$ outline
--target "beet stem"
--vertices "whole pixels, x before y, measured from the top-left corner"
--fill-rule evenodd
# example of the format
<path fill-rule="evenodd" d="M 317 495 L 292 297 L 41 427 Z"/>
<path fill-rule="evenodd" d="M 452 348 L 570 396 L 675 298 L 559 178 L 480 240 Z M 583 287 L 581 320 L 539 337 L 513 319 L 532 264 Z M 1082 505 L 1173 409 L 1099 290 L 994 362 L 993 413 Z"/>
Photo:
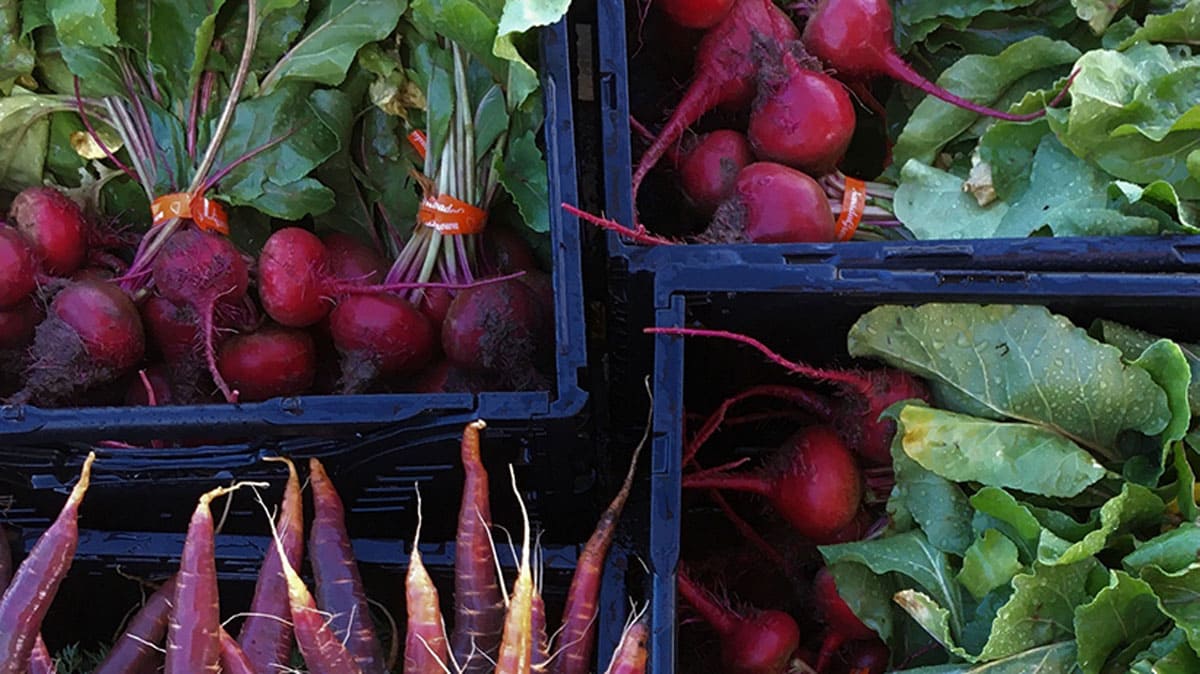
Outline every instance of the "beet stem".
<path fill-rule="evenodd" d="M 710 592 L 693 581 L 683 568 L 676 570 L 678 592 L 701 616 L 715 631 L 722 635 L 728 635 L 734 633 L 741 618 L 730 609 L 717 601 Z"/>
<path fill-rule="evenodd" d="M 946 102 L 978 114 L 1007 121 L 1020 122 L 1033 121 L 1045 115 L 1047 107 L 1031 113 L 1017 114 L 997 110 L 978 104 L 947 91 L 926 79 L 893 50 L 889 49 L 883 53 L 883 65 L 892 77 Z M 1063 90 L 1048 107 L 1052 107 L 1066 92 L 1070 85 L 1069 81 Z"/>
<path fill-rule="evenodd" d="M 748 336 L 727 331 L 676 327 L 649 327 L 642 330 L 647 334 L 659 334 L 683 337 L 709 337 L 731 340 L 753 347 L 773 362 L 797 374 L 816 379 L 823 379 L 844 384 L 865 394 L 869 392 L 870 384 L 862 378 L 849 373 L 813 367 L 783 358 L 758 340 Z"/>
<path fill-rule="evenodd" d="M 613 220 L 596 216 L 566 203 L 562 203 L 562 208 L 572 215 L 603 229 L 617 233 L 643 245 L 674 245 L 680 243 L 675 241 L 648 233 L 645 227 L 639 223 L 635 228 L 627 227 Z"/>

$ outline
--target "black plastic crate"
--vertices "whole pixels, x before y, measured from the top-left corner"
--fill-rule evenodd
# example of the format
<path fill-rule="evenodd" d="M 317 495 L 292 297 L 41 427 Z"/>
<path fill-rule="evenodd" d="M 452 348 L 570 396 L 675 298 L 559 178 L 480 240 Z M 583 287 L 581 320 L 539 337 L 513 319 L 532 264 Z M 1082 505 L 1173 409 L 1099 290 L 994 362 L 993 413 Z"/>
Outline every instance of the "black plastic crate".
<path fill-rule="evenodd" d="M 185 535 L 141 532 L 104 532 L 84 529 L 80 533 L 80 544 L 70 572 L 57 594 L 42 631 L 52 651 L 75 643 L 94 651 L 97 646 L 110 644 L 127 611 L 138 604 L 142 591 L 136 579 L 159 581 L 177 571 Z M 389 540 L 357 538 L 352 541 L 367 595 L 391 611 L 402 631 L 404 624 L 404 578 L 412 548 L 409 527 L 404 537 Z M 216 553 L 223 620 L 249 608 L 259 569 L 270 539 L 260 535 L 217 535 Z M 543 595 L 554 621 L 561 611 L 579 551 L 573 546 L 542 546 Z M 452 542 L 424 542 L 420 544 L 423 561 L 438 589 L 447 617 L 453 609 L 454 546 Z M 516 561 L 507 546 L 499 545 L 497 551 L 509 585 L 515 574 Z M 42 531 L 26 530 L 20 543 L 28 551 Z M 240 624 L 240 619 L 227 625 L 234 635 Z M 300 568 L 308 583 L 312 583 L 305 567 Z"/>
<path fill-rule="evenodd" d="M 492 463 L 515 462 L 522 465 L 534 512 L 551 516 L 544 522 L 551 540 L 579 540 L 573 530 L 590 510 L 583 494 L 593 481 L 594 456 L 580 437 L 587 422 L 587 335 L 585 330 L 580 223 L 559 208 L 550 209 L 555 328 L 555 374 L 551 390 L 470 394 L 405 394 L 293 397 L 256 403 L 150 407 L 40 409 L 32 406 L 0 406 L 0 498 L 11 502 L 0 521 L 32 526 L 54 516 L 61 501 L 61 483 L 76 475 L 88 448 L 99 448 L 95 488 L 85 512 L 112 513 L 123 500 L 134 499 L 147 505 L 124 524 L 97 519 L 89 524 L 101 528 L 180 531 L 196 497 L 217 479 L 282 479 L 278 466 L 259 462 L 261 455 L 275 453 L 322 457 L 342 492 L 354 526 L 367 536 L 389 537 L 388 522 L 412 507 L 412 481 L 429 483 L 424 496 L 436 500 L 458 493 L 458 436 L 466 423 L 479 417 L 488 421 L 485 455 Z M 549 171 L 549 202 L 575 202 L 577 191 L 572 63 L 575 46 L 566 19 L 541 30 L 540 65 L 545 102 L 544 148 Z M 435 529 L 446 523 L 431 515 L 426 524 Z"/>
<path fill-rule="evenodd" d="M 655 278 L 654 302 L 658 326 L 698 326 L 735 331 L 759 338 L 782 355 L 818 365 L 850 363 L 844 347 L 847 330 L 859 316 L 879 304 L 919 304 L 933 302 L 1040 304 L 1084 327 L 1095 318 L 1110 318 L 1172 338 L 1195 339 L 1200 333 L 1200 272 L 1151 273 L 1034 271 L 970 269 L 949 270 L 842 267 L 829 264 L 796 266 L 698 265 L 661 268 Z M 654 336 L 654 416 L 649 498 L 629 514 L 628 531 L 640 536 L 629 553 L 645 560 L 649 574 L 632 564 L 626 580 L 644 587 L 651 602 L 652 630 L 650 668 L 653 674 L 706 670 L 692 658 L 694 642 L 685 654 L 677 653 L 675 570 L 682 554 L 686 559 L 689 547 L 711 546 L 723 534 L 707 527 L 702 540 L 681 538 L 686 506 L 695 504 L 680 491 L 684 409 L 706 414 L 727 396 L 751 383 L 795 381 L 749 348 L 724 341 Z"/>

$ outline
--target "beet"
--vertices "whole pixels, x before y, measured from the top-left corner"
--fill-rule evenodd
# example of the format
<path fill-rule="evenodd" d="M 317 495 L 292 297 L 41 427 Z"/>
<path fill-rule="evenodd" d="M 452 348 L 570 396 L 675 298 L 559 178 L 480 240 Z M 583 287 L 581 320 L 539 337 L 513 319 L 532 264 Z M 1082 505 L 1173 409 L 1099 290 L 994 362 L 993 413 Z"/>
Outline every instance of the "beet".
<path fill-rule="evenodd" d="M 916 72 L 896 51 L 893 34 L 893 13 L 887 0 L 821 0 L 805 25 L 802 41 L 808 52 L 829 64 L 842 76 L 854 79 L 862 79 L 885 75 L 910 85 L 951 104 L 979 114 L 1011 121 L 1028 121 L 1043 116 L 1046 110 L 1020 115 L 992 109 L 962 98 L 939 87 Z"/>
<path fill-rule="evenodd" d="M 344 282 L 365 285 L 382 283 L 388 271 L 388 265 L 382 256 L 373 248 L 346 233 L 334 232 L 321 237 L 321 242 L 325 245 L 326 251 L 325 258 L 329 273 L 335 278 Z"/>
<path fill-rule="evenodd" d="M 838 593 L 834 577 L 827 567 L 822 567 L 815 576 L 813 583 L 813 600 L 816 608 L 827 627 L 816 665 L 817 671 L 824 671 L 833 655 L 847 642 L 876 638 L 876 633 L 861 621 Z"/>
<path fill-rule="evenodd" d="M 758 92 L 749 121 L 747 136 L 758 160 L 777 162 L 812 175 L 823 175 L 833 170 L 846 152 L 855 131 L 856 115 L 852 101 L 842 84 L 823 73 L 806 68 L 791 50 L 785 49 L 768 49 L 769 66 L 762 66 Z"/>
<path fill-rule="evenodd" d="M 728 14 L 733 4 L 732 0 L 659 0 L 655 5 L 660 9 L 676 24 L 687 28 L 698 29 L 707 29 L 717 24 Z"/>
<path fill-rule="evenodd" d="M 129 385 L 124 404 L 131 406 L 156 406 L 173 404 L 172 385 L 166 368 L 161 365 L 153 365 L 140 372 L 138 376 L 133 377 Z M 139 376 L 144 373 L 145 377 Z"/>
<path fill-rule="evenodd" d="M 488 261 L 499 274 L 507 274 L 519 271 L 528 271 L 538 269 L 537 262 L 532 248 L 529 243 L 510 228 L 502 226 L 488 226 L 483 235 L 483 243 Z"/>
<path fill-rule="evenodd" d="M 179 305 L 159 295 L 152 295 L 142 304 L 141 315 L 149 345 L 160 355 L 169 362 L 184 360 L 201 354 L 202 338 L 199 314 L 189 305 Z"/>
<path fill-rule="evenodd" d="M 326 247 L 316 235 L 297 227 L 289 227 L 275 231 L 265 242 L 258 259 L 259 298 L 266 313 L 279 324 L 290 327 L 307 327 L 321 320 L 331 310 L 332 304 L 326 297 L 328 286 L 327 280 L 332 276 L 326 265 Z"/>
<path fill-rule="evenodd" d="M 29 187 L 19 193 L 11 204 L 10 219 L 30 243 L 35 257 L 40 260 L 46 273 L 57 276 L 69 276 L 83 264 L 86 254 L 86 243 L 89 229 L 82 211 L 78 205 L 63 193 L 51 187 Z"/>
<path fill-rule="evenodd" d="M 799 36 L 796 27 L 786 15 L 769 0 L 735 0 L 732 9 L 703 38 L 697 48 L 693 81 L 659 135 L 642 156 L 632 176 L 633 191 L 635 198 L 646 175 L 689 126 L 710 110 L 722 105 L 740 107 L 749 103 L 753 96 L 759 61 L 754 56 L 755 40 L 794 41 Z"/>
<path fill-rule="evenodd" d="M 21 233 L 10 227 L 0 225 L 0 309 L 13 308 L 21 304 L 35 290 L 37 266 L 31 247 Z"/>
<path fill-rule="evenodd" d="M 418 393 L 478 393 L 489 390 L 495 390 L 497 387 L 488 373 L 465 370 L 444 360 L 437 363 L 423 372 L 414 384 L 412 391 Z"/>
<path fill-rule="evenodd" d="M 136 308 L 128 296 L 112 283 L 84 281 L 69 284 L 55 296 L 46 319 L 38 326 L 32 350 L 33 361 L 27 371 L 25 388 L 14 397 L 14 402 L 47 405 L 60 403 L 94 386 L 114 381 L 127 371 L 144 356 L 143 328 Z"/>
<path fill-rule="evenodd" d="M 415 372 L 431 363 L 435 347 L 433 326 L 420 311 L 404 299 L 388 294 L 373 294 L 353 295 L 342 299 L 330 314 L 330 332 L 334 343 L 341 356 L 342 374 L 340 389 L 346 393 L 357 393 L 365 390 L 380 377 L 390 377 Z"/>
<path fill-rule="evenodd" d="M 204 347 L 203 351 L 210 374 L 227 401 L 236 402 L 237 393 L 230 390 L 220 373 L 216 363 L 216 322 L 215 317 L 218 301 L 236 307 L 245 296 L 249 282 L 248 268 L 245 260 L 229 240 L 218 234 L 187 228 L 174 233 L 154 258 L 153 267 L 153 281 L 162 296 L 176 303 L 192 307 L 199 316 Z"/>
<path fill-rule="evenodd" d="M 514 279 L 461 290 L 450 307 L 442 327 L 442 346 L 449 361 L 464 368 L 496 372 L 507 382 L 519 387 L 532 373 L 532 369 L 544 347 L 546 313 L 534 291 L 527 285 Z"/>
<path fill-rule="evenodd" d="M 231 337 L 222 344 L 218 357 L 218 367 L 228 383 L 240 393 L 240 399 L 250 402 L 303 394 L 313 386 L 316 369 L 316 350 L 312 339 L 305 331 L 275 326 L 267 326 L 255 332 Z"/>
<path fill-rule="evenodd" d="M 720 468 L 700 471 L 683 476 L 684 488 L 727 489 L 755 493 L 767 499 L 785 520 L 798 532 L 818 544 L 827 543 L 851 522 L 859 511 L 863 494 L 862 476 L 851 453 L 834 430 L 826 426 L 810 426 L 800 431 L 787 440 L 780 449 L 776 463 L 755 474 L 728 473 Z"/>
<path fill-rule="evenodd" d="M 780 611 L 770 610 L 740 614 L 722 604 L 705 589 L 691 579 L 682 567 L 677 573 L 677 585 L 680 596 L 700 614 L 719 636 L 721 645 L 721 671 L 731 674 L 783 674 L 792 655 L 799 646 L 800 634 L 795 620 L 789 615 Z"/>
<path fill-rule="evenodd" d="M 836 224 L 827 196 L 819 184 L 806 174 L 786 166 L 770 162 L 757 162 L 747 166 L 738 174 L 733 195 L 719 207 L 708 230 L 700 237 L 702 241 L 721 243 L 779 243 L 830 242 L 836 239 Z"/>
<path fill-rule="evenodd" d="M 678 165 L 681 187 L 689 202 L 701 213 L 710 214 L 726 199 L 732 194 L 739 172 L 753 161 L 753 154 L 745 136 L 737 131 L 727 130 L 718 130 L 705 135 L 684 153 Z"/>

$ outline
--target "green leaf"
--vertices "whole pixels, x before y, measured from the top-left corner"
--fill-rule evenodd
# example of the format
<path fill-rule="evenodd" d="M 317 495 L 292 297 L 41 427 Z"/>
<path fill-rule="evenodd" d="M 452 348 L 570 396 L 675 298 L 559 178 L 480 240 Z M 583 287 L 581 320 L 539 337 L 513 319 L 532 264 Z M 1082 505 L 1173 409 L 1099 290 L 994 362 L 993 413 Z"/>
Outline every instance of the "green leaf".
<path fill-rule="evenodd" d="M 1068 439 L 1044 427 L 1022 423 L 1002 423 L 910 404 L 901 410 L 900 419 L 903 426 L 903 447 L 906 454 L 926 469 L 952 481 L 969 481 L 1049 496 L 1067 497 L 1076 495 L 1105 475 L 1105 469 L 1086 452 Z"/>
<path fill-rule="evenodd" d="M 829 569 L 833 576 L 840 595 L 858 618 L 866 625 L 873 630 L 885 641 L 891 641 L 894 623 L 893 613 L 894 609 L 891 599 L 895 589 L 890 576 L 886 574 L 877 574 L 864 565 L 848 561 L 830 565 Z"/>
<path fill-rule="evenodd" d="M 486 67 L 495 82 L 506 85 L 509 75 L 509 62 L 494 54 L 494 46 L 498 38 L 498 25 L 502 8 L 478 0 L 413 0 L 411 13 L 413 22 L 419 24 L 423 29 L 431 31 L 461 45 L 474 58 Z"/>
<path fill-rule="evenodd" d="M 306 215 L 322 214 L 332 209 L 335 204 L 334 192 L 313 178 L 306 177 L 280 186 L 273 181 L 268 181 L 263 184 L 263 193 L 250 203 L 256 210 L 272 217 L 288 220 L 296 220 Z M 251 252 L 258 250 L 266 240 L 264 235 L 261 239 L 250 241 L 241 248 Z"/>
<path fill-rule="evenodd" d="M 954 632 L 960 631 L 963 621 L 962 608 L 959 586 L 955 580 L 946 555 L 932 546 L 921 531 L 913 531 L 885 538 L 820 547 L 819 549 L 827 564 L 831 565 L 846 562 L 853 562 L 865 566 L 877 574 L 896 573 L 911 579 L 932 596 L 937 603 L 947 612 Z"/>
<path fill-rule="evenodd" d="M 1093 558 L 1072 565 L 1050 566 L 1035 565 L 1031 572 L 1016 575 L 1012 580 L 1013 592 L 1010 598 L 997 612 L 987 641 L 980 654 L 972 654 L 957 645 L 947 627 L 945 609 L 923 594 L 912 591 L 900 591 L 896 596 L 897 603 L 954 654 L 970 662 L 986 662 L 1012 656 L 1034 648 L 1073 637 L 1074 609 L 1092 598 L 1086 587 L 1089 575 L 1100 566 Z"/>
<path fill-rule="evenodd" d="M 1163 517 L 1165 505 L 1149 488 L 1133 483 L 1125 483 L 1120 494 L 1106 502 L 1100 509 L 1100 526 L 1063 551 L 1046 554 L 1039 550 L 1039 561 L 1044 564 L 1071 564 L 1101 552 L 1114 536 L 1139 530 L 1159 523 Z"/>
<path fill-rule="evenodd" d="M 1180 346 L 1170 340 L 1162 339 L 1149 346 L 1133 364 L 1146 370 L 1160 387 L 1166 392 L 1172 419 L 1161 435 L 1161 450 L 1152 459 L 1144 455 L 1133 456 L 1125 466 L 1125 473 L 1132 479 L 1137 475 L 1143 476 L 1138 482 L 1152 486 L 1157 483 L 1163 472 L 1165 462 L 1173 444 L 1183 439 L 1189 428 L 1191 417 L 1188 399 L 1188 391 L 1191 381 L 1191 372 L 1189 364 Z"/>
<path fill-rule="evenodd" d="M 1190 522 L 1186 522 L 1176 528 L 1161 534 L 1142 544 L 1122 560 L 1122 566 L 1133 573 L 1146 567 L 1154 566 L 1167 572 L 1178 572 L 1197 562 L 1197 556 L 1200 552 L 1200 527 Z"/>
<path fill-rule="evenodd" d="M 44 165 L 48 150 L 50 122 L 49 116 L 56 111 L 73 110 L 73 105 L 65 97 L 34 94 L 18 89 L 10 96 L 0 98 L 0 143 L 6 150 L 0 154 L 0 187 L 15 192 L 26 187 L 42 183 Z"/>
<path fill-rule="evenodd" d="M 1186 636 L 1182 630 L 1175 628 L 1166 635 L 1155 641 L 1136 656 L 1129 668 L 1130 674 L 1191 674 L 1200 670 L 1200 657 L 1187 643 Z"/>
<path fill-rule="evenodd" d="M 199 82 L 213 38 L 215 22 L 224 0 L 159 0 L 151 2 L 150 12 L 149 41 L 147 48 L 147 57 L 156 68 L 156 78 L 167 90 L 175 101 L 186 101 Z"/>
<path fill-rule="evenodd" d="M 495 165 L 500 183 L 513 199 L 519 210 L 526 226 L 537 232 L 549 232 L 548 171 L 545 161 L 537 146 L 532 131 L 510 139 L 505 155 L 495 154 Z"/>
<path fill-rule="evenodd" d="M 515 37 L 537 27 L 546 26 L 556 23 L 565 16 L 570 0 L 507 0 L 497 31 L 493 49 L 495 55 L 510 62 L 510 74 L 508 92 L 510 108 L 519 107 L 538 87 L 537 74 L 518 51 Z"/>
<path fill-rule="evenodd" d="M 1185 520 L 1193 522 L 1200 520 L 1200 504 L 1196 503 L 1195 489 L 1196 483 L 1195 474 L 1188 460 L 1186 451 L 1183 443 L 1176 443 L 1174 447 L 1174 466 L 1177 474 L 1176 487 L 1176 502 L 1181 515 Z M 1196 547 L 1200 550 L 1200 544 Z"/>
<path fill-rule="evenodd" d="M 1165 394 L 1145 370 L 1122 363 L 1120 350 L 1096 341 L 1065 319 L 1040 306 L 931 304 L 918 307 L 880 306 L 867 313 L 852 326 L 847 339 L 849 354 L 858 357 L 874 357 L 929 380 L 936 394 L 945 391 L 971 404 L 968 414 L 978 410 L 1044 427 L 1073 439 L 1081 446 L 1117 456 L 1117 436 L 1132 429 L 1152 437 L 1165 429 L 1171 417 Z"/>
<path fill-rule="evenodd" d="M 891 449 L 895 482 L 889 502 L 889 509 L 900 507 L 910 514 L 926 534 L 930 543 L 944 552 L 961 556 L 972 544 L 971 509 L 963 492 L 957 485 L 926 469 L 904 454 L 902 424 L 897 420 L 898 425 Z"/>
<path fill-rule="evenodd" d="M 1086 22 L 1096 34 L 1103 34 L 1115 15 L 1128 0 L 1072 0 L 1072 4 L 1075 8 L 1079 19 Z"/>
<path fill-rule="evenodd" d="M 243 101 L 237 106 L 234 119 L 219 153 L 216 166 L 225 167 L 271 140 L 282 138 L 286 139 L 238 166 L 219 182 L 218 191 L 233 205 L 258 206 L 257 200 L 269 197 L 273 200 L 265 206 L 273 216 L 291 220 L 299 219 L 325 204 L 332 205 L 332 195 L 303 180 L 319 165 L 334 154 L 347 139 L 340 139 L 334 131 L 346 125 L 322 121 L 321 110 L 327 112 L 333 107 L 320 102 L 321 97 L 340 96 L 338 92 L 322 91 L 312 92 L 302 85 L 291 83 L 264 97 Z M 296 200 L 289 204 L 286 194 L 289 186 L 299 189 Z M 350 106 L 344 105 L 339 108 L 348 115 Z"/>
<path fill-rule="evenodd" d="M 1159 600 L 1159 608 L 1173 619 L 1178 627 L 1183 629 L 1193 650 L 1200 652 L 1200 563 L 1194 563 L 1184 569 L 1176 572 L 1167 572 L 1156 566 L 1148 566 L 1140 569 L 1140 578 L 1149 584 Z"/>
<path fill-rule="evenodd" d="M 979 158 L 990 167 L 994 187 L 1000 200 L 1010 202 L 1020 196 L 1029 186 L 1035 153 L 1044 137 L 1051 133 L 1048 124 L 1044 119 L 1033 123 L 1021 123 L 998 121 L 990 126 L 981 137 L 978 147 Z"/>
<path fill-rule="evenodd" d="M 974 197 L 963 189 L 963 178 L 910 159 L 903 167 L 893 203 L 894 215 L 919 239 L 968 239 L 993 237 L 1008 209 L 1008 204 L 997 201 L 982 208 Z"/>
<path fill-rule="evenodd" d="M 1021 558 L 1025 564 L 1031 564 L 1036 558 L 1037 545 L 1043 529 L 1041 524 L 1028 508 L 1003 489 L 985 486 L 970 497 L 970 502 L 977 512 L 977 520 L 981 514 L 988 520 L 975 526 L 980 533 L 988 528 L 995 527 L 1017 544 L 1021 554 Z"/>
<path fill-rule="evenodd" d="M 73 45 L 97 47 L 114 46 L 119 43 L 116 0 L 46 0 L 46 5 L 60 41 L 65 45 Z"/>
<path fill-rule="evenodd" d="M 98 48 L 62 44 L 60 54 L 70 72 L 63 73 L 67 80 L 57 83 L 53 88 L 61 93 L 73 94 L 72 75 L 79 77 L 81 93 L 93 96 L 124 95 L 125 91 L 117 65 L 109 52 Z"/>
<path fill-rule="evenodd" d="M 1139 42 L 1155 42 L 1195 44 L 1200 41 L 1200 2 L 1188 1 L 1176 10 L 1165 14 L 1152 14 L 1145 17 L 1144 25 L 1123 41 L 1118 48 L 1124 50 Z"/>
<path fill-rule="evenodd" d="M 1083 674 L 1100 674 L 1110 655 L 1121 646 L 1133 643 L 1158 629 L 1168 619 L 1157 607 L 1157 599 L 1148 584 L 1121 571 L 1110 571 L 1110 583 L 1088 603 L 1081 605 L 1075 610 L 1074 629 L 1078 642 L 1079 660 Z"/>
<path fill-rule="evenodd" d="M 956 579 L 977 598 L 982 598 L 994 589 L 1007 584 L 1022 567 L 1018 559 L 1018 551 L 1016 545 L 1005 535 L 994 529 L 987 529 L 967 550 L 964 556 L 962 568 Z"/>
<path fill-rule="evenodd" d="M 1042 137 L 1034 154 L 1027 189 L 1014 199 L 996 231 L 998 237 L 1023 237 L 1045 226 L 1059 236 L 1083 235 L 1156 234 L 1159 230 L 1159 224 L 1151 219 L 1128 216 L 1108 208 L 1108 188 L 1111 178 L 1074 155 L 1051 134 Z"/>
<path fill-rule="evenodd" d="M 1137 43 L 1125 52 L 1094 50 L 1083 55 L 1076 64 L 1078 74 L 1072 85 L 1070 108 L 1049 110 L 1046 117 L 1059 139 L 1077 156 L 1093 163 L 1115 178 L 1141 184 L 1162 179 L 1183 191 L 1190 180 L 1186 164 L 1187 155 L 1200 145 L 1200 58 L 1176 58 L 1165 46 Z"/>
<path fill-rule="evenodd" d="M 1113 181 L 1109 187 L 1109 197 L 1119 198 L 1131 206 L 1138 205 L 1147 205 L 1164 211 L 1171 214 L 1169 224 L 1172 229 L 1180 229 L 1192 233 L 1200 232 L 1200 209 L 1195 202 L 1182 199 L 1173 185 L 1163 180 L 1157 180 L 1143 186 L 1123 181 Z M 1178 218 L 1178 224 L 1173 220 Z"/>
<path fill-rule="evenodd" d="M 1011 100 L 1018 100 L 1025 90 L 1009 91 L 1017 82 L 1031 73 L 1050 68 L 1057 70 L 1074 62 L 1080 55 L 1080 51 L 1068 43 L 1037 36 L 1027 39 L 1006 49 L 997 56 L 966 55 L 937 78 L 938 85 L 964 98 L 983 105 L 994 106 L 1007 97 Z M 930 96 L 921 101 L 906 124 L 893 149 L 894 162 L 901 167 L 911 158 L 930 165 L 942 147 L 968 129 L 979 119 L 978 115 Z"/>
<path fill-rule="evenodd" d="M 1149 333 L 1114 322 L 1105 320 L 1096 320 L 1089 331 L 1095 337 L 1120 349 L 1125 359 L 1131 361 L 1138 359 L 1145 350 L 1159 338 Z M 1200 347 L 1180 343 L 1180 348 L 1188 363 L 1191 374 L 1189 379 L 1188 394 L 1189 408 L 1192 415 L 1200 415 Z"/>
<path fill-rule="evenodd" d="M 1065 641 L 1035 648 L 984 664 L 952 664 L 911 669 L 904 669 L 905 674 L 1074 674 L 1078 672 L 1076 643 L 1072 641 Z"/>
<path fill-rule="evenodd" d="M 406 6 L 405 0 L 324 0 L 311 3 L 316 14 L 296 44 L 284 54 L 262 81 L 259 96 L 268 95 L 288 80 L 313 82 L 328 85 L 337 85 L 343 80 L 359 49 L 367 43 L 383 39 L 394 30 Z"/>
<path fill-rule="evenodd" d="M 0 0 L 0 82 L 8 82 L 16 78 L 30 75 L 34 69 L 35 57 L 31 42 L 24 37 L 20 18 L 21 3 L 16 0 Z"/>
<path fill-rule="evenodd" d="M 363 187 L 369 202 L 379 206 L 387 221 L 397 228 L 413 222 L 417 212 L 419 199 L 417 188 L 408 171 L 414 167 L 415 155 L 411 161 L 402 144 L 398 118 L 388 115 L 374 106 L 364 116 L 361 132 L 362 140 L 362 174 L 357 179 Z"/>

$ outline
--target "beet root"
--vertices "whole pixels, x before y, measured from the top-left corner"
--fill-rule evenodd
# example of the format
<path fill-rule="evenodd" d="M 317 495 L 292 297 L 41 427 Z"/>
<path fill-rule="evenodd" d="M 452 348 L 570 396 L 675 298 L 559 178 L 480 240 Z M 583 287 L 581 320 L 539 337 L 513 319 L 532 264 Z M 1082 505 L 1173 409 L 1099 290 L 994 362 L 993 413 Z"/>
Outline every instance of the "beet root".
<path fill-rule="evenodd" d="M 51 187 L 29 187 L 19 193 L 12 203 L 9 217 L 30 243 L 36 258 L 40 259 L 46 273 L 57 276 L 69 276 L 83 264 L 86 254 L 88 227 L 83 213 L 79 206 L 63 193 Z"/>
<path fill-rule="evenodd" d="M 263 308 L 270 317 L 283 326 L 301 328 L 317 323 L 328 313 L 332 305 L 326 298 L 327 279 L 331 277 L 326 261 L 327 249 L 316 235 L 297 227 L 288 227 L 275 232 L 266 240 L 258 259 L 259 295 Z"/>
<path fill-rule="evenodd" d="M 716 243 L 777 243 L 832 242 L 836 237 L 836 224 L 827 196 L 819 184 L 806 174 L 786 166 L 770 162 L 758 162 L 749 165 L 738 174 L 733 195 L 719 207 L 709 228 L 699 237 L 701 241 Z"/>
<path fill-rule="evenodd" d="M 14 402 L 29 402 L 46 405 L 60 403 L 96 385 L 113 381 L 137 363 L 144 355 L 143 327 L 136 307 L 127 295 L 114 284 L 92 281 L 69 284 L 55 296 L 46 319 L 38 326 L 32 350 L 33 361 L 27 372 L 25 388 L 15 396 Z"/>
<path fill-rule="evenodd" d="M 744 135 L 733 130 L 718 130 L 705 135 L 693 146 L 684 153 L 678 168 L 682 190 L 689 201 L 699 212 L 707 214 L 711 213 L 733 193 L 737 177 L 741 170 L 754 161 L 751 149 Z"/>
<path fill-rule="evenodd" d="M 461 290 L 449 308 L 442 329 L 442 345 L 447 357 L 452 363 L 468 369 L 495 372 L 509 384 L 523 389 L 543 349 L 549 308 L 540 306 L 538 295 L 528 285 L 514 279 Z"/>
<path fill-rule="evenodd" d="M 367 390 L 377 379 L 415 372 L 431 362 L 435 346 L 433 326 L 422 312 L 404 299 L 388 294 L 353 295 L 342 299 L 330 314 L 329 320 L 331 337 L 341 356 L 342 376 L 339 387 L 344 393 L 356 393 Z"/>
<path fill-rule="evenodd" d="M 227 401 L 236 402 L 238 394 L 229 388 L 220 373 L 216 361 L 216 313 L 218 304 L 236 306 L 242 302 L 249 285 L 249 274 L 246 262 L 232 242 L 220 235 L 189 228 L 177 231 L 165 244 L 154 259 L 153 280 L 162 296 L 176 303 L 192 307 L 199 316 L 204 347 L 203 351 L 209 372 Z"/>
<path fill-rule="evenodd" d="M 365 285 L 382 283 L 387 273 L 388 265 L 381 255 L 374 249 L 345 233 L 335 232 L 322 236 L 321 241 L 326 247 L 326 261 L 329 273 L 338 280 L 344 283 Z"/>
<path fill-rule="evenodd" d="M 222 344 L 218 358 L 218 366 L 229 385 L 240 392 L 240 399 L 249 402 L 266 400 L 270 398 L 300 395 L 312 386 L 316 371 L 316 352 L 312 338 L 301 330 L 269 326 L 252 333 L 231 337 Z"/>
<path fill-rule="evenodd" d="M 36 286 L 36 275 L 37 267 L 32 250 L 25 238 L 16 230 L 10 227 L 0 227 L 0 308 L 7 309 L 17 306 L 31 294 Z"/>

